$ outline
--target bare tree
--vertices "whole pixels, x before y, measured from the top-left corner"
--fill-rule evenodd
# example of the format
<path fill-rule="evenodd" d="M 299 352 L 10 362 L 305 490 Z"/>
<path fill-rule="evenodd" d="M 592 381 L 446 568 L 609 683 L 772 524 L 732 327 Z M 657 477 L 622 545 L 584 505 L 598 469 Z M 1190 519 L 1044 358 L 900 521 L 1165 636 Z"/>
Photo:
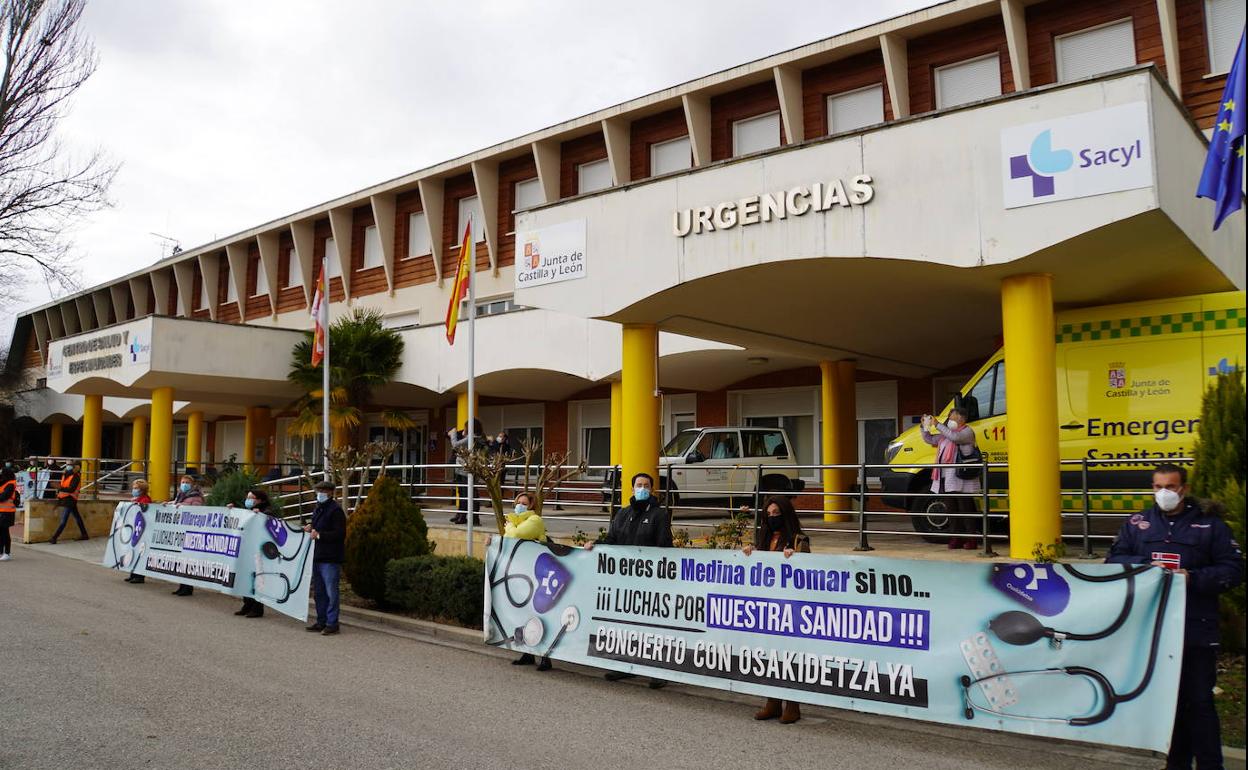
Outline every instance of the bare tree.
<path fill-rule="evenodd" d="M 55 294 L 77 289 L 78 273 L 67 231 L 84 215 L 107 205 L 106 193 L 117 169 L 98 150 L 83 159 L 70 158 L 55 135 L 58 124 L 67 111 L 71 97 L 93 73 L 97 62 L 94 49 L 79 27 L 86 0 L 0 0 L 0 44 L 3 48 L 3 75 L 0 81 L 0 300 L 14 298 L 30 271 L 41 277 Z"/>

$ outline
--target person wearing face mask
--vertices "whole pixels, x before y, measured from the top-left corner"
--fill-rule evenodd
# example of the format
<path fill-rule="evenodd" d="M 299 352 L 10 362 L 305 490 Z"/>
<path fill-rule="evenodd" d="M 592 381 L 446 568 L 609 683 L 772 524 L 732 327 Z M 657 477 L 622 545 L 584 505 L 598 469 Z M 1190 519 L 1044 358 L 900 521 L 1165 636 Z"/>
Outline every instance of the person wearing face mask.
<path fill-rule="evenodd" d="M 56 544 L 67 523 L 70 516 L 72 515 L 80 531 L 79 540 L 88 540 L 89 536 L 82 518 L 78 510 L 77 503 L 80 491 L 81 479 L 78 467 L 75 463 L 67 463 L 57 488 L 57 506 L 62 512 L 59 526 L 50 539 L 50 544 Z"/>
<path fill-rule="evenodd" d="M 504 530 L 504 537 L 541 542 L 547 539 L 545 525 L 538 512 L 533 509 L 534 499 L 526 490 L 515 495 L 513 513 L 506 514 L 506 522 Z M 550 659 L 544 655 L 539 663 L 534 655 L 526 652 L 521 654 L 519 658 L 513 661 L 511 665 L 531 665 L 538 662 L 537 670 L 544 671 L 551 669 Z"/>
<path fill-rule="evenodd" d="M 1177 705 L 1167 766 L 1168 770 L 1188 769 L 1195 758 L 1198 770 L 1223 767 L 1220 728 L 1212 693 L 1216 680 L 1216 656 L 1219 645 L 1219 594 L 1237 587 L 1243 580 L 1244 565 L 1242 552 L 1229 527 L 1216 513 L 1217 503 L 1208 503 L 1203 510 L 1196 500 L 1188 497 L 1187 470 L 1166 462 L 1156 467 L 1153 477 L 1154 504 L 1145 511 L 1131 515 L 1122 526 L 1106 558 L 1107 563 L 1148 564 L 1186 576 L 1187 590 L 1184 646 Z"/>
<path fill-rule="evenodd" d="M 0 470 L 0 561 L 7 561 L 11 559 L 11 542 L 10 527 L 14 526 L 17 507 L 20 502 L 20 494 L 17 480 L 10 463 L 6 463 L 5 467 Z"/>
<path fill-rule="evenodd" d="M 782 495 L 768 498 L 764 506 L 765 514 L 756 532 L 754 545 L 747 544 L 741 551 L 748 557 L 756 550 L 779 552 L 787 559 L 797 552 L 810 553 L 809 538 L 802 530 L 799 518 L 790 499 Z M 784 701 L 774 698 L 767 698 L 763 706 L 753 717 L 757 720 L 768 720 L 778 718 L 781 724 L 793 724 L 801 719 L 800 704 L 795 701 Z"/>
<path fill-rule="evenodd" d="M 631 480 L 633 492 L 629 505 L 622 507 L 612 518 L 603 544 L 673 548 L 670 511 L 661 505 L 654 496 L 654 479 L 649 473 L 635 473 Z M 636 676 L 625 672 L 610 671 L 603 677 L 610 681 L 616 681 Z M 649 686 L 653 689 L 658 689 L 666 685 L 665 681 L 652 678 Z M 586 543 L 586 550 L 592 550 L 594 543 Z"/>
<path fill-rule="evenodd" d="M 920 434 L 925 442 L 937 448 L 937 464 L 952 464 L 973 455 L 976 445 L 975 431 L 967 425 L 968 415 L 963 409 L 956 407 L 951 409 L 945 422 L 941 422 L 930 415 L 923 415 Z M 951 514 L 973 514 L 977 512 L 974 495 L 981 493 L 980 478 L 964 479 L 958 477 L 956 467 L 932 468 L 931 492 L 942 496 L 946 509 Z M 975 550 L 978 546 L 976 535 L 979 528 L 974 516 L 954 515 L 949 517 L 949 528 L 952 535 L 947 545 L 949 549 Z M 933 427 L 937 433 L 929 432 Z"/>
<path fill-rule="evenodd" d="M 201 490 L 190 475 L 184 475 L 180 477 L 178 490 L 173 501 L 174 505 L 199 506 L 205 504 L 205 498 Z M 181 596 L 189 596 L 193 594 L 193 586 L 186 584 L 180 584 L 172 595 Z"/>
<path fill-rule="evenodd" d="M 267 515 L 271 504 L 267 492 L 259 489 L 248 490 L 244 500 L 244 506 L 247 510 L 257 513 L 262 513 Z M 243 597 L 241 609 L 235 611 L 234 615 L 250 618 L 258 618 L 264 615 L 264 605 L 252 597 Z M 227 508 L 235 508 L 233 503 L 227 503 Z"/>
<path fill-rule="evenodd" d="M 315 484 L 317 502 L 310 523 L 303 528 L 314 540 L 312 586 L 315 598 L 316 618 L 314 623 L 306 627 L 307 631 L 330 635 L 339 633 L 339 583 L 342 563 L 344 559 L 346 527 L 345 513 L 333 495 L 337 486 L 331 481 L 325 480 Z"/>
<path fill-rule="evenodd" d="M 141 505 L 145 511 L 147 505 L 151 504 L 152 500 L 149 493 L 149 483 L 142 479 L 136 479 L 131 486 L 131 501 L 136 504 Z M 139 574 L 131 573 L 123 581 L 134 584 L 140 584 L 145 583 L 145 576 Z"/>

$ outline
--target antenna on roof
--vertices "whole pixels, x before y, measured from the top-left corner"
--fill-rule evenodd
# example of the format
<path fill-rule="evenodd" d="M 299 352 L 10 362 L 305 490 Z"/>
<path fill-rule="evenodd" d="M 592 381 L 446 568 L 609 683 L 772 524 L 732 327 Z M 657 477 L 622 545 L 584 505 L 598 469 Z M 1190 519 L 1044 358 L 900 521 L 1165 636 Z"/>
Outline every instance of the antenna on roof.
<path fill-rule="evenodd" d="M 179 240 L 168 236 L 153 232 L 148 233 L 161 241 L 161 259 L 178 254 L 183 250 Z M 165 252 L 168 247 L 168 253 Z"/>

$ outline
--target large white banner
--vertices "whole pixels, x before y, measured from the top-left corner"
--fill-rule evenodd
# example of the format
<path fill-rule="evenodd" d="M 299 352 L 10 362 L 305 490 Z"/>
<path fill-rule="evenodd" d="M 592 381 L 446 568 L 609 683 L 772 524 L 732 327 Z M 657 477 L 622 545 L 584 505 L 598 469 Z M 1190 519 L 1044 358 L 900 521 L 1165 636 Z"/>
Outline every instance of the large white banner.
<path fill-rule="evenodd" d="M 1148 105 L 1141 101 L 1001 130 L 1004 205 L 1006 209 L 1091 196 L 1152 186 L 1155 180 Z"/>
<path fill-rule="evenodd" d="M 582 219 L 560 223 L 536 230 L 520 231 L 516 236 L 515 289 L 583 278 L 586 274 L 586 222 Z"/>

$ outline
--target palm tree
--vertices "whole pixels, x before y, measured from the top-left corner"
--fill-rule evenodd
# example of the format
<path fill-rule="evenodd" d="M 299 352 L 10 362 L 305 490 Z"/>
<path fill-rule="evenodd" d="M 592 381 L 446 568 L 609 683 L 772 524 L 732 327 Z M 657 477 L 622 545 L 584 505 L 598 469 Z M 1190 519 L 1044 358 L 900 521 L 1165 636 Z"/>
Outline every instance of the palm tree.
<path fill-rule="evenodd" d="M 401 367 L 404 341 L 399 334 L 383 325 L 381 313 L 372 309 L 357 308 L 349 315 L 332 322 L 329 332 L 330 362 L 330 422 L 334 446 L 346 446 L 351 434 L 359 428 L 364 410 L 371 405 L 375 389 L 392 381 Z M 322 367 L 311 365 L 312 333 L 308 333 L 292 350 L 288 379 L 306 392 L 293 404 L 296 415 L 288 428 L 291 434 L 303 437 L 319 435 L 322 424 Z M 386 410 L 381 413 L 387 427 L 402 429 L 413 427 L 415 422 L 402 411 Z"/>

